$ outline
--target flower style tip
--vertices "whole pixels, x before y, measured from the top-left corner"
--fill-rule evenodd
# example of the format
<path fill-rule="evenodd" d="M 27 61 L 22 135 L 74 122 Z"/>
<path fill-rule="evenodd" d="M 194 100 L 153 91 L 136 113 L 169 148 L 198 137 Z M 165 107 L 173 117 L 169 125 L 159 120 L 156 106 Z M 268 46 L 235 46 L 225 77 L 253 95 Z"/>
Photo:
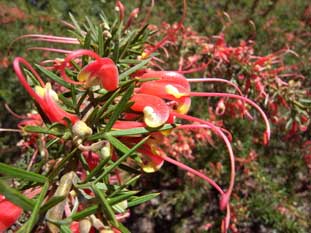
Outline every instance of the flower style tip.
<path fill-rule="evenodd" d="M 160 98 L 159 97 L 146 94 L 135 94 L 131 99 L 134 103 L 131 107 L 131 109 L 138 112 L 142 112 L 144 115 L 144 121 L 146 125 L 152 128 L 156 128 L 159 127 L 167 122 L 169 118 L 170 114 L 170 110 L 166 103 Z"/>

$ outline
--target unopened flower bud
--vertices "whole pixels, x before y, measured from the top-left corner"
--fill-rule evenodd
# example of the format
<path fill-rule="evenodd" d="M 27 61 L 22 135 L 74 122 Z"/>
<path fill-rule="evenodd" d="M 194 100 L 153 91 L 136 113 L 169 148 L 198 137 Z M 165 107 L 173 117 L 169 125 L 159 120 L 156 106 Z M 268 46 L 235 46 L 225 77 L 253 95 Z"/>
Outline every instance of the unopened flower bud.
<path fill-rule="evenodd" d="M 100 149 L 100 153 L 101 159 L 109 159 L 111 156 L 111 150 L 109 142 L 108 144 Z"/>
<path fill-rule="evenodd" d="M 81 233 L 88 232 L 89 232 L 92 226 L 92 225 L 91 221 L 87 218 L 83 219 L 79 222 L 79 230 Z"/>
<path fill-rule="evenodd" d="M 79 137 L 80 138 L 84 138 L 92 134 L 92 129 L 86 125 L 86 123 L 82 121 L 78 121 L 73 125 L 72 130 L 72 131 L 74 135 Z"/>

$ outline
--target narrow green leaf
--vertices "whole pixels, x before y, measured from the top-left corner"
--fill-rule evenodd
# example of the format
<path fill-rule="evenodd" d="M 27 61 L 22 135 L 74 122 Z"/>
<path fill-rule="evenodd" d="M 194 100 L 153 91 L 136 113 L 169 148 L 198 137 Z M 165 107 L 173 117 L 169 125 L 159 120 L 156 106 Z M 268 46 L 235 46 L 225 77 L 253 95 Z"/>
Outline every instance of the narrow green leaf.
<path fill-rule="evenodd" d="M 99 205 L 97 204 L 86 208 L 79 212 L 74 214 L 66 219 L 64 219 L 64 222 L 67 222 L 72 220 L 75 221 L 82 219 L 88 216 L 96 213 L 99 207 Z M 125 196 L 119 197 L 120 196 L 113 198 L 107 198 L 108 203 L 110 206 L 115 204 L 121 201 L 123 201 L 123 198 L 125 198 Z M 127 194 L 124 195 L 129 195 L 126 199 L 133 195 Z"/>
<path fill-rule="evenodd" d="M 127 181 L 123 184 L 118 187 L 114 192 L 109 195 L 111 197 L 115 196 L 117 194 L 122 191 L 122 190 L 130 185 L 136 181 L 141 177 L 141 175 L 137 175 Z"/>
<path fill-rule="evenodd" d="M 132 207 L 143 203 L 148 201 L 158 196 L 161 193 L 151 193 L 153 194 L 148 194 L 143 196 L 137 197 L 132 198 L 128 203 L 128 207 Z"/>
<path fill-rule="evenodd" d="M 100 162 L 90 173 L 87 177 L 85 181 L 86 182 L 87 182 L 92 179 L 92 177 L 96 176 L 102 169 L 107 163 L 110 159 L 110 157 L 108 157 L 104 159 L 100 161 Z"/>
<path fill-rule="evenodd" d="M 33 172 L 22 170 L 22 169 L 10 166 L 3 163 L 0 163 L 0 174 L 3 174 L 12 177 L 16 178 L 20 178 L 24 180 L 32 181 L 33 182 L 44 183 L 48 180 L 47 179 L 46 177 Z"/>
<path fill-rule="evenodd" d="M 89 31 L 84 38 L 83 44 L 83 48 L 88 50 L 91 49 L 91 34 Z M 88 64 L 88 56 L 84 56 L 86 55 L 82 56 L 82 65 L 83 67 Z"/>
<path fill-rule="evenodd" d="M 96 196 L 100 199 L 102 206 L 102 208 L 108 219 L 113 226 L 118 227 L 118 222 L 116 218 L 115 214 L 106 197 L 105 194 L 94 185 L 92 185 L 92 188 Z"/>
<path fill-rule="evenodd" d="M 70 217 L 69 218 L 73 220 L 79 220 L 88 216 L 96 213 L 96 212 L 99 207 L 99 205 L 95 205 L 88 207 L 79 212 L 78 213 L 74 214 Z"/>
<path fill-rule="evenodd" d="M 38 126 L 34 126 L 28 125 L 30 126 L 25 126 L 24 129 L 26 132 L 33 133 L 37 133 L 48 134 L 53 135 L 58 137 L 63 135 L 62 134 L 61 132 L 57 132 L 57 131 L 46 128 L 45 128 Z"/>
<path fill-rule="evenodd" d="M 58 96 L 59 98 L 67 108 L 73 109 L 75 105 L 72 103 L 74 102 L 72 102 L 65 97 L 64 96 L 63 94 L 59 94 Z"/>
<path fill-rule="evenodd" d="M 60 232 L 63 233 L 72 233 L 72 232 L 69 225 L 60 225 Z"/>
<path fill-rule="evenodd" d="M 46 148 L 47 149 L 53 145 L 54 144 L 58 142 L 59 140 L 60 142 L 60 138 L 57 138 L 53 139 L 48 142 L 47 141 Z"/>
<path fill-rule="evenodd" d="M 86 90 L 82 95 L 80 98 L 76 107 L 76 112 L 79 113 L 80 106 L 81 106 L 87 96 L 88 96 L 89 90 Z"/>
<path fill-rule="evenodd" d="M 130 85 L 130 86 L 118 104 L 115 108 L 113 113 L 111 116 L 109 121 L 106 126 L 104 130 L 106 132 L 110 131 L 113 125 L 119 117 L 119 116 L 125 109 L 133 93 L 134 89 L 134 85 Z"/>
<path fill-rule="evenodd" d="M 70 13 L 69 14 L 69 15 L 71 19 L 71 20 L 73 23 L 75 27 L 75 29 L 79 34 L 83 36 L 83 32 L 80 26 L 73 15 Z"/>
<path fill-rule="evenodd" d="M 6 197 L 6 199 L 7 199 L 16 205 L 27 211 L 28 211 L 32 210 L 36 202 L 26 197 L 18 191 L 12 188 L 4 182 L 1 179 L 0 181 L 0 193 Z"/>
<path fill-rule="evenodd" d="M 115 197 L 109 198 L 107 198 L 108 201 L 110 205 L 114 205 L 121 202 L 125 200 L 127 200 L 131 197 L 138 193 L 140 191 L 129 191 L 123 194 L 121 194 Z"/>
<path fill-rule="evenodd" d="M 113 100 L 119 95 L 120 91 L 120 89 L 117 89 L 108 99 L 99 110 L 97 113 L 97 115 L 95 119 L 94 118 L 94 123 L 96 124 L 104 112 L 108 107 L 109 106 L 110 106 Z"/>
<path fill-rule="evenodd" d="M 148 64 L 151 59 L 151 57 L 147 59 L 142 61 L 138 64 L 132 67 L 126 71 L 119 75 L 119 79 L 121 80 L 133 73 L 140 69 L 141 69 L 147 64 Z"/>
<path fill-rule="evenodd" d="M 135 31 L 131 31 L 133 32 L 130 32 L 126 38 L 122 40 L 122 45 L 120 46 L 122 51 L 122 52 L 119 58 L 123 58 L 127 51 L 127 49 L 131 43 L 133 39 L 135 36 Z"/>
<path fill-rule="evenodd" d="M 43 186 L 40 194 L 36 202 L 30 217 L 26 224 L 27 224 L 25 231 L 27 233 L 31 233 L 33 228 L 35 225 L 38 219 L 39 215 L 40 208 L 43 201 L 47 192 L 49 187 L 49 183 L 47 181 Z"/>
<path fill-rule="evenodd" d="M 132 43 L 134 43 L 138 40 L 140 36 L 144 36 L 143 35 L 146 31 L 147 27 L 148 29 L 148 24 L 147 24 L 139 30 L 136 35 L 135 38 L 134 38 Z"/>
<path fill-rule="evenodd" d="M 77 94 L 77 90 L 75 85 L 73 84 L 71 84 L 71 92 L 72 102 L 73 106 L 76 106 L 77 102 L 76 96 Z"/>
<path fill-rule="evenodd" d="M 133 135 L 149 133 L 155 131 L 161 131 L 168 130 L 174 128 L 174 126 L 170 124 L 165 124 L 165 125 L 159 128 L 153 129 L 155 128 L 143 128 L 145 127 L 133 128 L 129 129 L 121 130 L 110 131 L 108 134 L 115 137 L 122 136 Z"/>
<path fill-rule="evenodd" d="M 29 81 L 27 82 L 29 82 L 31 86 L 41 86 L 40 82 L 36 79 L 33 73 L 25 68 L 23 68 L 23 70 L 26 76 Z"/>
<path fill-rule="evenodd" d="M 71 88 L 71 84 L 66 82 L 67 81 L 65 81 L 60 77 L 54 73 L 48 70 L 41 66 L 36 64 L 35 66 L 43 73 L 48 77 L 54 81 L 65 87 L 69 89 Z"/>
<path fill-rule="evenodd" d="M 98 31 L 97 29 L 98 37 L 98 52 L 99 56 L 103 56 L 104 51 L 104 47 L 103 32 L 101 26 L 98 26 Z"/>
<path fill-rule="evenodd" d="M 48 175 L 48 179 L 51 180 L 57 175 L 58 175 L 59 172 L 64 166 L 75 154 L 75 153 L 78 149 L 79 148 L 74 148 L 71 152 L 66 155 L 59 163 L 57 166 L 58 167 L 53 168 L 52 172 Z"/>
<path fill-rule="evenodd" d="M 141 174 L 141 171 L 133 168 L 129 166 L 128 166 L 125 164 L 120 164 L 119 167 L 120 169 L 125 171 L 131 174 Z"/>
<path fill-rule="evenodd" d="M 95 33 L 96 31 L 95 25 L 93 23 L 89 18 L 88 16 L 85 16 L 85 18 L 89 27 L 89 30 Z"/>
<path fill-rule="evenodd" d="M 120 23 L 117 31 L 115 34 L 114 42 L 113 55 L 113 59 L 116 63 L 117 62 L 119 58 L 120 44 L 120 40 L 122 28 L 122 23 Z"/>
<path fill-rule="evenodd" d="M 136 59 L 119 59 L 119 61 L 122 65 L 123 63 L 130 64 L 136 64 L 140 63 L 140 61 Z"/>
<path fill-rule="evenodd" d="M 123 233 L 132 233 L 121 223 L 119 223 L 118 229 Z"/>

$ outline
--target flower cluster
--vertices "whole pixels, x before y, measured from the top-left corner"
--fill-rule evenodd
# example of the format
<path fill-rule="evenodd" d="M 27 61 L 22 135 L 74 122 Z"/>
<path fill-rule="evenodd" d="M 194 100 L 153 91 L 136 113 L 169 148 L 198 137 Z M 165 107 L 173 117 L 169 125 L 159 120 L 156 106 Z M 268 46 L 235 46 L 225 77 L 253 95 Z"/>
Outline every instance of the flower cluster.
<path fill-rule="evenodd" d="M 192 97 L 220 98 L 218 105 L 218 115 L 224 114 L 224 100 L 233 99 L 243 104 L 241 116 L 249 114 L 245 106 L 253 107 L 259 112 L 266 126 L 266 130 L 263 135 L 265 140 L 270 140 L 270 127 L 267 116 L 257 104 L 243 95 L 235 83 L 222 79 L 207 78 L 189 79 L 184 76 L 182 71 L 157 71 L 146 66 L 150 60 L 152 51 L 161 47 L 166 39 L 154 48 L 150 48 L 148 56 L 144 55 L 143 51 L 138 51 L 145 56 L 134 57 L 132 50 L 137 47 L 143 49 L 146 42 L 141 42 L 141 47 L 136 44 L 138 39 L 142 39 L 143 29 L 133 36 L 136 40 L 127 40 L 111 52 L 110 41 L 119 38 L 119 31 L 105 24 L 100 26 L 94 31 L 82 31 L 80 27 L 71 25 L 82 35 L 80 39 L 41 35 L 30 35 L 22 37 L 53 43 L 70 44 L 77 47 L 82 39 L 83 49 L 67 50 L 51 48 L 39 48 L 40 50 L 60 53 L 62 57 L 43 61 L 35 68 L 23 57 L 16 57 L 13 62 L 13 67 L 20 82 L 35 102 L 38 112 L 23 120 L 19 125 L 28 136 L 37 138 L 31 146 L 36 150 L 26 171 L 0 164 L 0 172 L 8 176 L 14 175 L 27 181 L 22 188 L 42 184 L 36 202 L 14 190 L 7 185 L 1 183 L 9 192 L 3 192 L 9 200 L 11 193 L 18 193 L 17 201 L 11 198 L 12 204 L 5 199 L 5 205 L 19 204 L 23 209 L 32 211 L 28 221 L 23 227 L 29 232 L 38 225 L 44 225 L 52 232 L 71 227 L 72 231 L 77 232 L 77 224 L 80 232 L 91 232 L 95 229 L 127 232 L 121 221 L 129 215 L 129 207 L 139 204 L 157 195 L 138 196 L 136 191 L 130 191 L 130 185 L 139 178 L 135 174 L 154 172 L 160 169 L 165 162 L 173 164 L 207 182 L 220 193 L 219 209 L 227 212 L 222 222 L 222 231 L 227 232 L 230 222 L 230 198 L 233 190 L 235 178 L 235 158 L 231 143 L 231 134 L 218 123 L 189 115 Z M 196 131 L 205 130 L 198 137 L 213 144 L 211 133 L 223 140 L 229 156 L 231 170 L 228 189 L 222 188 L 212 179 L 200 171 L 192 168 L 168 156 L 161 146 L 173 129 L 177 131 L 189 130 Z M 191 85 L 210 82 L 222 83 L 234 88 L 238 94 L 208 91 L 196 92 L 191 91 Z M 21 210 L 18 206 L 15 216 L 9 220 L 0 217 L 2 229 L 8 228 L 20 216 Z M 121 2 L 117 1 L 121 23 L 124 19 L 124 10 Z M 123 29 L 125 34 L 137 12 L 135 11 L 128 20 Z M 170 39 L 182 25 L 182 20 L 171 32 Z M 35 216 L 40 213 L 46 217 L 39 219 Z M 90 38 L 98 38 L 97 44 Z M 120 25 L 113 24 L 117 29 Z M 6 216 L 1 211 L 0 216 Z"/>

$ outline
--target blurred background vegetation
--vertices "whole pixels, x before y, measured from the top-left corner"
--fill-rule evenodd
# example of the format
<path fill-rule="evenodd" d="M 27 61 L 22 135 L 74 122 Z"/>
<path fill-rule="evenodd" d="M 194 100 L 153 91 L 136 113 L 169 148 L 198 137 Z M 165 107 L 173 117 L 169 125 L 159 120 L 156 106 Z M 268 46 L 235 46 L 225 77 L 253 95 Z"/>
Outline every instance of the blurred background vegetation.
<path fill-rule="evenodd" d="M 245 164 L 238 164 L 237 180 L 232 202 L 235 225 L 239 232 L 311 232 L 311 176 L 301 150 L 295 142 L 284 142 L 278 132 L 272 136 L 272 141 L 268 147 L 254 144 L 248 134 L 257 129 L 250 127 L 248 123 L 235 121 L 234 126 L 230 129 L 243 145 L 237 153 L 239 157 L 246 157 L 252 149 L 259 155 L 253 162 Z M 294 65 L 309 80 L 311 76 L 311 3 L 305 0 L 219 0 L 196 0 L 188 2 L 187 17 L 184 25 L 190 26 L 204 36 L 212 36 L 224 31 L 227 43 L 233 46 L 239 44 L 240 40 L 255 40 L 256 54 L 263 55 L 275 52 L 285 47 L 294 51 L 298 56 L 286 56 L 286 62 Z M 102 10 L 109 9 L 113 17 L 115 1 L 109 0 L 91 0 L 79 1 L 45 0 L 7 1 L 1 0 L 0 8 L 0 128 L 15 128 L 17 120 L 4 109 L 5 102 L 18 114 L 25 114 L 31 109 L 30 98 L 17 82 L 11 68 L 11 62 L 14 55 L 27 56 L 28 52 L 25 48 L 27 41 L 21 41 L 11 44 L 14 39 L 24 34 L 35 33 L 59 35 L 71 35 L 61 21 L 69 21 L 68 13 L 72 13 L 77 19 L 83 21 L 86 15 L 92 20 L 96 20 Z M 126 224 L 134 232 L 218 232 L 220 215 L 215 191 L 168 164 L 158 173 L 145 175 L 138 186 L 146 192 L 153 191 L 161 191 L 161 196 L 147 204 L 135 208 Z M 165 21 L 170 23 L 177 22 L 182 16 L 182 0 L 170 0 L 168 1 L 156 1 L 150 21 L 151 24 L 159 25 Z M 187 163 L 195 167 L 208 170 L 210 175 L 217 176 L 217 169 L 210 169 L 219 159 L 219 149 L 215 152 L 201 142 L 195 152 L 196 160 Z M 16 144 L 19 139 L 18 135 L 0 133 L 0 160 L 10 162 L 18 155 L 19 150 Z M 128 13 L 136 7 L 150 6 L 150 1 L 134 1 L 123 1 Z M 224 167 L 217 179 L 221 184 L 226 185 L 227 164 L 223 158 Z M 309 129 L 301 136 L 305 139 L 310 139 Z M 43 54 L 32 52 L 28 60 Z M 176 68 L 177 64 L 170 64 L 172 68 Z M 212 229 L 208 230 L 211 223 Z"/>

